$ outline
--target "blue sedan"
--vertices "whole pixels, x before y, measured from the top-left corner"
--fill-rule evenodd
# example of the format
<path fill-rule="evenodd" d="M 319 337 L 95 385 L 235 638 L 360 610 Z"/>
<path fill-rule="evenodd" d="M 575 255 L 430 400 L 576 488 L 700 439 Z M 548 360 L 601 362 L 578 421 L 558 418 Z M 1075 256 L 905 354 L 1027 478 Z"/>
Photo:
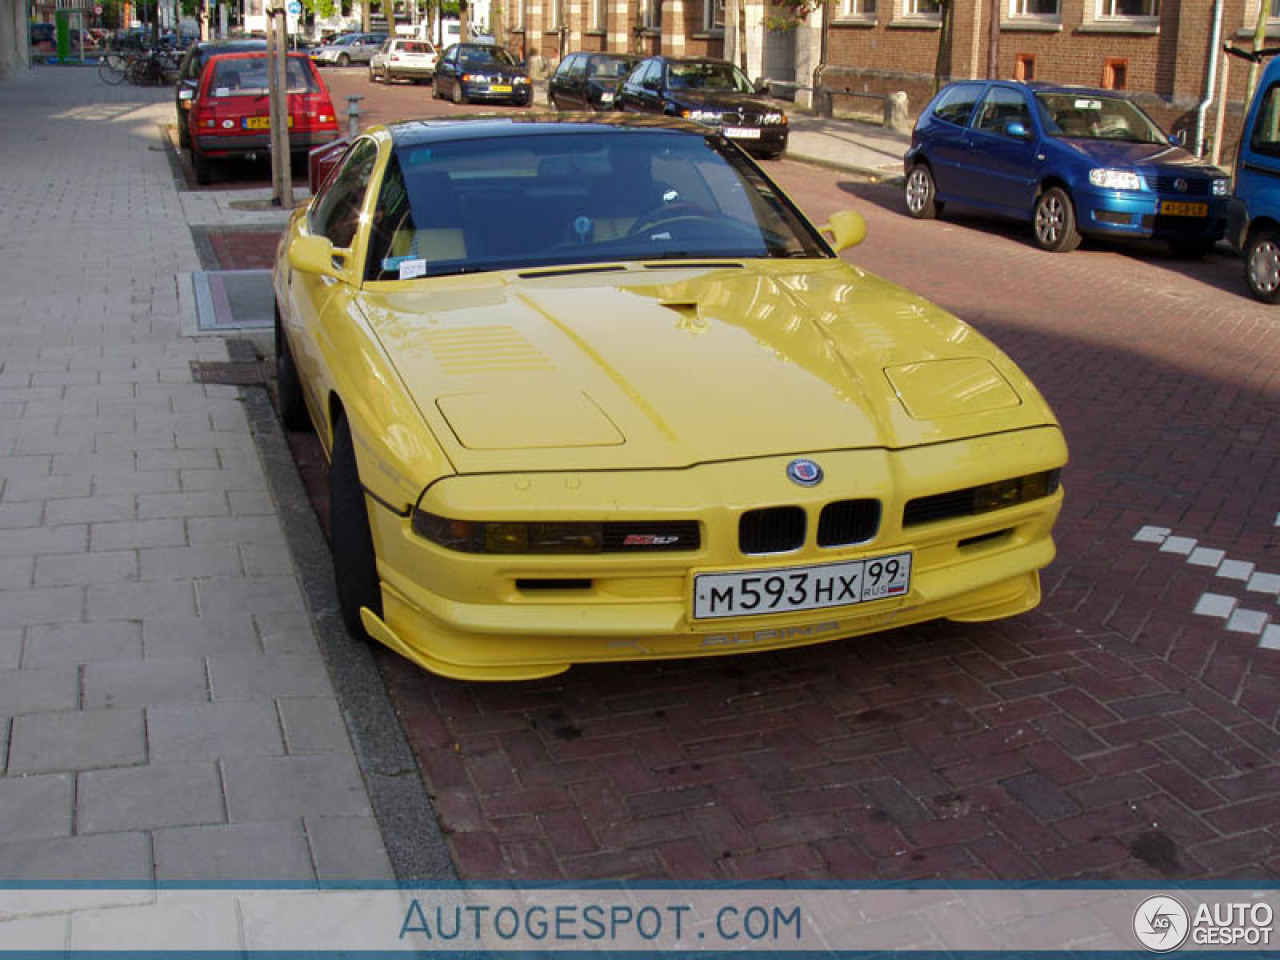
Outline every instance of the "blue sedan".
<path fill-rule="evenodd" d="M 1032 222 L 1036 244 L 1047 251 L 1064 252 L 1077 247 L 1083 234 L 1151 238 L 1167 242 L 1176 253 L 1195 257 L 1209 252 L 1224 233 L 1229 182 L 1225 173 L 1182 148 L 1133 102 L 1113 91 L 998 81 L 955 82 L 942 89 L 918 119 L 905 160 L 905 199 L 910 214 L 921 219 L 940 215 L 945 204 L 956 204 Z"/>

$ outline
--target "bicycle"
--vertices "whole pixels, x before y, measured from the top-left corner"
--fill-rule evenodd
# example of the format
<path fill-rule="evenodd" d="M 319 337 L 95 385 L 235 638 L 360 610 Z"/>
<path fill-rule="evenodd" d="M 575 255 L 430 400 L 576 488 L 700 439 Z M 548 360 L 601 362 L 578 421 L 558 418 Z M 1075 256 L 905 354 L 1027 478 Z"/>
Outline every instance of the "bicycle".
<path fill-rule="evenodd" d="M 129 59 L 123 54 L 113 51 L 108 51 L 103 54 L 99 62 L 98 72 L 101 80 L 110 85 L 118 85 L 124 82 L 129 64 Z"/>

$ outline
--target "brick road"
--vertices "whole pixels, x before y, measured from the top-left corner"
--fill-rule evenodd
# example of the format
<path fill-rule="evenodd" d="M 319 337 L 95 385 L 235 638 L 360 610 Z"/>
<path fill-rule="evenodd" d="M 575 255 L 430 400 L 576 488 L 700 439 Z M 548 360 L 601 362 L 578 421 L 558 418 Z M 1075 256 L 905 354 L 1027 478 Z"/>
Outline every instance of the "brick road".
<path fill-rule="evenodd" d="M 1087 247 L 1066 257 L 1037 252 L 1020 226 L 967 219 L 924 224 L 906 218 L 896 190 L 785 162 L 768 167 L 816 220 L 849 204 L 866 214 L 871 236 L 849 259 L 908 286 L 974 323 L 1028 370 L 1060 415 L 1072 447 L 1057 561 L 1044 576 L 1045 600 L 1037 612 L 991 625 L 932 624 L 801 650 L 701 661 L 580 667 L 554 680 L 516 685 L 461 684 L 434 678 L 387 653 L 381 661 L 462 876 L 470 878 L 873 879 L 1182 878 L 1280 874 L 1280 653 L 1260 645 L 1275 642 L 1280 584 L 1280 489 L 1274 481 L 1280 444 L 1280 314 L 1246 298 L 1237 261 L 1220 255 L 1192 264 L 1149 250 Z M 393 95 L 426 104 L 422 87 Z"/>

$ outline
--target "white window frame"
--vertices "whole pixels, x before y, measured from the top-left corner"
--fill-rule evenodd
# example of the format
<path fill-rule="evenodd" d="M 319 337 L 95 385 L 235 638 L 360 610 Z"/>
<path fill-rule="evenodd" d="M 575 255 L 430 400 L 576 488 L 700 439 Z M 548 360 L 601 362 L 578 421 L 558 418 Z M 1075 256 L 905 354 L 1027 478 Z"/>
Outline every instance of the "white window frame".
<path fill-rule="evenodd" d="M 703 11 L 703 30 L 712 34 L 723 34 L 725 29 L 726 4 L 725 0 L 704 0 Z"/>
<path fill-rule="evenodd" d="M 1061 23 L 1062 0 L 1055 0 L 1055 10 L 1051 13 L 1028 12 L 1027 7 L 1030 0 L 1010 0 L 1006 12 L 1006 17 L 1011 20 L 1053 23 Z"/>
<path fill-rule="evenodd" d="M 877 0 L 841 0 L 839 19 L 846 20 L 875 21 L 877 17 Z"/>
<path fill-rule="evenodd" d="M 932 11 L 920 9 L 925 5 L 931 3 L 937 4 L 937 0 L 898 0 L 901 20 L 931 23 L 941 23 L 941 5 Z"/>
<path fill-rule="evenodd" d="M 608 8 L 608 4 L 609 0 L 591 0 L 590 6 L 591 16 L 591 25 L 590 29 L 597 31 L 602 31 L 606 29 Z"/>
<path fill-rule="evenodd" d="M 1151 6 L 1151 12 L 1142 14 L 1128 14 L 1115 12 L 1116 6 L 1124 0 L 1098 0 L 1094 6 L 1094 20 L 1097 22 L 1154 24 L 1159 22 L 1159 0 L 1141 0 Z"/>

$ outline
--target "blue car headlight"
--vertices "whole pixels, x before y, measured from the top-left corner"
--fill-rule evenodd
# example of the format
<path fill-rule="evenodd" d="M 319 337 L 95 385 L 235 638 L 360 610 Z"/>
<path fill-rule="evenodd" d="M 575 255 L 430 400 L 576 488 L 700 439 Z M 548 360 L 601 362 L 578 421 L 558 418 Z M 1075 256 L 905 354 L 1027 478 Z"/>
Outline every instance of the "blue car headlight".
<path fill-rule="evenodd" d="M 1089 181 L 1093 186 L 1105 189 L 1122 190 L 1141 190 L 1145 187 L 1142 178 L 1131 171 L 1108 168 L 1096 168 L 1089 171 Z"/>

